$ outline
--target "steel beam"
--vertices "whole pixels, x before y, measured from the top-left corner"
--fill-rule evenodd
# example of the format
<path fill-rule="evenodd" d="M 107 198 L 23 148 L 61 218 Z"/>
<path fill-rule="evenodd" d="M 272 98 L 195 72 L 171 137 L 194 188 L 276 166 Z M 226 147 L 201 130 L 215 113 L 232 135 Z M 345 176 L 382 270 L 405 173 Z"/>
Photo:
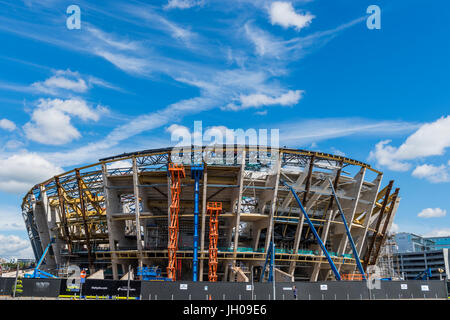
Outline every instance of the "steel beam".
<path fill-rule="evenodd" d="M 283 184 L 288 187 L 294 196 L 310 228 L 317 240 L 330 265 L 331 268 L 336 278 L 336 280 L 340 281 L 341 279 L 340 275 L 333 261 L 320 237 L 317 233 L 317 232 L 301 202 L 296 193 L 294 189 L 289 185 L 286 182 L 282 181 Z"/>

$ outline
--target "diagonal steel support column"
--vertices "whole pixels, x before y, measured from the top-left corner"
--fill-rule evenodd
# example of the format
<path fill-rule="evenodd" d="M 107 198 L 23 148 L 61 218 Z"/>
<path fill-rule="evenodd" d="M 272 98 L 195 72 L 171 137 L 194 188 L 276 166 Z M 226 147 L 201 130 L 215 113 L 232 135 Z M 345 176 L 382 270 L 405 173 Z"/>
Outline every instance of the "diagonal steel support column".
<path fill-rule="evenodd" d="M 334 188 L 333 183 L 330 178 L 328 178 L 329 184 L 340 213 L 340 215 L 343 221 L 344 226 L 346 230 L 347 236 L 351 246 L 355 260 L 359 270 L 362 275 L 363 279 L 366 280 L 365 273 L 360 260 L 357 250 L 352 237 L 342 208 L 339 200 L 335 192 Z"/>
<path fill-rule="evenodd" d="M 374 256 L 374 260 L 371 264 L 376 264 L 379 253 L 382 247 L 387 235 L 388 227 L 391 223 L 391 219 L 392 215 L 395 211 L 397 206 L 398 206 L 398 197 L 400 189 L 396 188 L 393 195 L 389 209 L 388 214 L 385 220 L 381 236 L 382 237 L 379 243 L 376 247 Z"/>
<path fill-rule="evenodd" d="M 336 280 L 340 281 L 341 279 L 340 275 L 323 242 L 322 241 L 315 228 L 302 204 L 295 191 L 291 186 L 284 181 L 280 181 L 287 187 L 289 188 L 297 202 L 310 228 L 317 240 L 330 265 L 331 268 L 336 278 Z"/>

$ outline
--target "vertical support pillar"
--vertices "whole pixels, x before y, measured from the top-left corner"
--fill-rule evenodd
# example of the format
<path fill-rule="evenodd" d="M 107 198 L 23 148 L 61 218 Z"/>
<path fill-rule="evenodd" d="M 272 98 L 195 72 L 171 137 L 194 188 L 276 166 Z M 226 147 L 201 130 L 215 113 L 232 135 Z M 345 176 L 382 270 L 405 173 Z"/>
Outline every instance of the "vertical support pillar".
<path fill-rule="evenodd" d="M 380 172 L 375 179 L 371 182 L 375 185 L 372 188 L 364 198 L 371 203 L 366 206 L 366 215 L 364 219 L 364 228 L 361 236 L 357 242 L 356 246 L 359 255 L 361 256 L 363 246 L 366 241 L 367 232 L 369 227 L 371 218 L 373 213 L 373 211 L 377 198 L 383 175 Z"/>
<path fill-rule="evenodd" d="M 348 213 L 345 217 L 351 232 L 355 214 L 357 209 L 361 193 L 361 191 L 364 180 L 366 168 L 363 167 L 359 172 L 354 178 L 356 181 L 351 191 L 350 197 L 353 198 L 351 207 Z M 348 237 L 343 237 L 340 243 L 337 251 L 340 256 L 344 253 L 348 243 Z M 345 207 L 347 200 L 343 200 L 342 202 Z M 337 192 L 337 188 L 336 189 Z"/>
<path fill-rule="evenodd" d="M 304 224 L 304 216 L 299 212 L 299 218 L 294 239 L 294 243 L 293 252 L 296 256 L 293 256 L 295 260 L 290 262 L 289 270 L 289 274 L 294 274 L 296 266 L 296 261 L 299 247 Z M 302 185 L 306 177 L 308 182 L 311 178 L 312 172 L 314 165 L 314 157 L 310 157 L 309 163 L 308 170 L 305 169 L 299 176 L 298 180 L 293 186 L 294 188 L 299 187 Z M 290 200 L 284 200 L 283 206 L 288 206 L 294 197 L 295 196 L 291 193 L 285 198 Z"/>
<path fill-rule="evenodd" d="M 133 182 L 133 186 L 135 201 L 135 215 L 136 227 L 137 249 L 138 267 L 141 268 L 143 267 L 142 254 L 142 244 L 141 233 L 140 212 L 139 189 L 138 170 L 136 157 L 132 157 Z"/>
<path fill-rule="evenodd" d="M 46 212 L 44 207 L 42 203 L 42 193 L 41 195 L 41 201 L 37 202 L 33 201 L 33 210 L 34 220 L 38 231 L 42 249 L 43 253 L 47 247 L 51 242 L 51 240 L 48 226 Z M 55 268 L 55 262 L 53 258 L 49 254 L 45 259 L 45 265 L 48 270 Z"/>
<path fill-rule="evenodd" d="M 105 163 L 102 163 L 102 176 L 104 188 L 105 203 L 106 209 L 107 224 L 108 232 L 108 236 L 109 250 L 113 252 L 111 252 L 111 262 L 113 274 L 113 280 L 119 280 L 118 271 L 118 265 L 117 256 L 115 252 L 115 247 L 113 231 L 112 223 L 113 225 L 111 207 L 110 209 L 111 201 L 109 191 L 108 192 L 109 182 L 107 172 L 107 167 Z"/>
<path fill-rule="evenodd" d="M 46 190 L 44 185 L 40 185 L 40 189 L 42 205 L 44 209 L 45 215 L 47 218 L 47 226 L 49 231 L 49 235 L 50 239 L 54 238 L 55 242 L 52 243 L 52 249 L 51 251 L 52 255 L 49 255 L 47 261 L 52 260 L 50 264 L 58 266 L 62 265 L 60 252 L 61 240 L 58 231 L 56 220 L 55 210 L 52 210 L 48 198 Z"/>
<path fill-rule="evenodd" d="M 56 187 L 57 187 L 57 191 L 59 206 L 60 214 L 60 218 L 62 225 L 63 229 L 63 234 L 68 244 L 68 251 L 70 255 L 72 252 L 72 243 L 69 230 L 67 221 L 65 204 L 64 200 L 62 187 L 60 183 L 59 179 L 56 175 L 54 178 Z"/>
<path fill-rule="evenodd" d="M 240 219 L 241 209 L 242 197 L 244 181 L 245 170 L 246 150 L 242 148 L 242 155 L 241 166 L 239 176 L 239 185 L 237 201 L 237 209 L 235 215 L 236 220 L 235 225 L 235 231 L 233 247 L 233 267 L 235 267 L 236 263 L 237 250 L 239 239 L 239 231 Z M 237 149 L 236 152 L 239 153 L 239 149 Z"/>
<path fill-rule="evenodd" d="M 269 246 L 271 241 L 275 247 L 275 239 L 272 239 L 273 230 L 275 226 L 274 225 L 274 219 L 276 208 L 277 199 L 279 183 L 280 178 L 281 162 L 281 156 L 282 156 L 281 152 L 278 152 L 276 162 L 274 165 L 274 172 L 275 170 L 274 178 L 274 187 L 272 196 L 271 201 L 270 213 L 266 235 L 265 252 L 268 253 Z"/>

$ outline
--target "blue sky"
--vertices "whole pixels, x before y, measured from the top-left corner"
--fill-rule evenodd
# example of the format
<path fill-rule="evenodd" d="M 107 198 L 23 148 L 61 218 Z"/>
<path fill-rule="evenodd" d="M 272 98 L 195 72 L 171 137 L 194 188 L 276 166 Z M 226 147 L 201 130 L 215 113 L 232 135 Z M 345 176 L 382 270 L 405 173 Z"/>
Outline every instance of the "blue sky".
<path fill-rule="evenodd" d="M 20 213 L 21 199 L 32 185 L 71 168 L 96 161 L 100 158 L 129 151 L 168 146 L 174 128 L 193 130 L 194 121 L 201 120 L 204 128 L 276 128 L 280 130 L 280 145 L 340 154 L 369 163 L 385 173 L 383 185 L 393 178 L 401 189 L 401 203 L 395 219 L 395 229 L 427 235 L 450 234 L 449 202 L 450 164 L 449 158 L 450 136 L 450 71 L 448 29 L 450 5 L 445 2 L 413 1 L 268 1 L 244 0 L 222 1 L 199 0 L 125 1 L 24 1 L 0 1 L 0 256 L 30 256 L 31 252 Z M 67 7 L 74 4 L 81 8 L 81 29 L 67 29 Z M 381 29 L 369 29 L 366 23 L 368 6 L 374 4 L 381 8 Z"/>

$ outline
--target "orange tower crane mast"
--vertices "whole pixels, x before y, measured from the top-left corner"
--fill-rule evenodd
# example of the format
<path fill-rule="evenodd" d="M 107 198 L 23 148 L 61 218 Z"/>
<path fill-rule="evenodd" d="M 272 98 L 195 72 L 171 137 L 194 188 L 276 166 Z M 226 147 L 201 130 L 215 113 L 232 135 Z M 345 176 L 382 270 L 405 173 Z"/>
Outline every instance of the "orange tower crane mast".
<path fill-rule="evenodd" d="M 170 186 L 171 194 L 170 217 L 169 233 L 168 254 L 168 258 L 167 277 L 172 279 L 172 281 L 176 281 L 177 257 L 176 257 L 178 246 L 179 220 L 178 218 L 180 207 L 181 179 L 185 178 L 185 171 L 183 165 L 179 164 L 169 163 L 168 169 L 171 177 L 171 188 Z"/>
<path fill-rule="evenodd" d="M 217 255 L 218 249 L 217 244 L 218 246 L 218 217 L 222 209 L 222 202 L 209 202 L 207 205 L 207 210 L 209 214 L 210 218 L 209 223 L 210 227 L 209 236 L 209 267 L 208 278 L 210 282 L 217 282 L 217 272 L 218 260 Z"/>

